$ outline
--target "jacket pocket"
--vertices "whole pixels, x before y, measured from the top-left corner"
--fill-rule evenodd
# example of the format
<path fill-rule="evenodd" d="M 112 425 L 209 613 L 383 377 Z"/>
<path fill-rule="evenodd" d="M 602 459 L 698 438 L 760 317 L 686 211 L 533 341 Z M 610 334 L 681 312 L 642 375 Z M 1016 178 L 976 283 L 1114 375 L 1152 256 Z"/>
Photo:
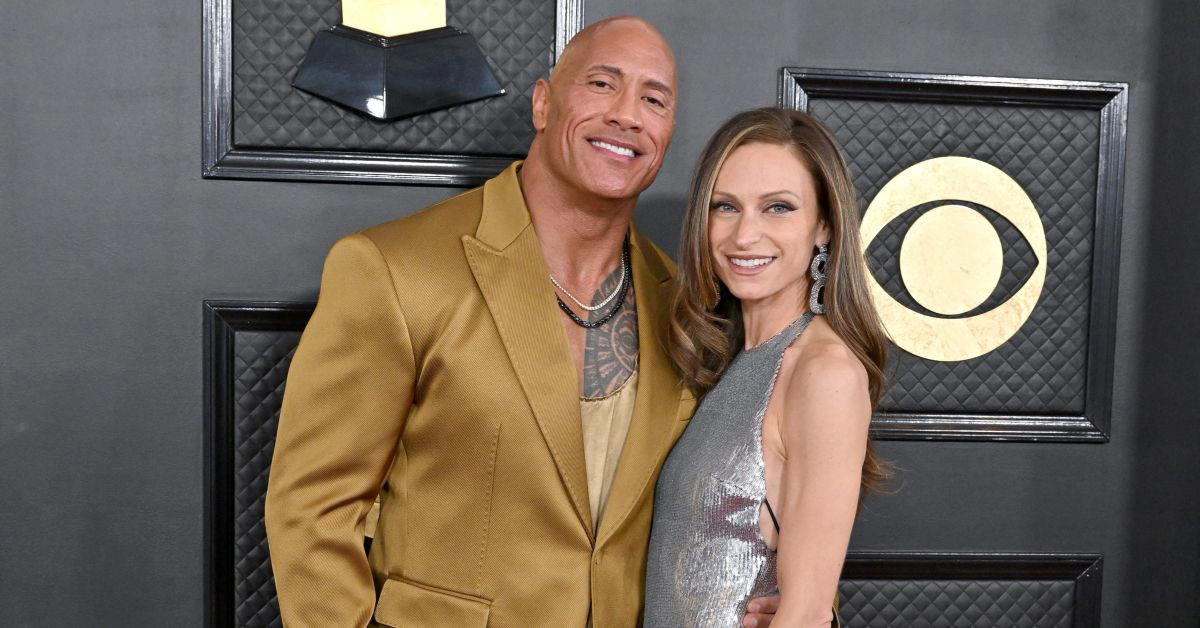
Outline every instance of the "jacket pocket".
<path fill-rule="evenodd" d="M 482 628 L 487 626 L 491 602 L 482 598 L 433 587 L 392 576 L 384 584 L 376 605 L 375 620 L 381 624 L 398 628 L 402 627 L 451 626 L 466 628 Z"/>

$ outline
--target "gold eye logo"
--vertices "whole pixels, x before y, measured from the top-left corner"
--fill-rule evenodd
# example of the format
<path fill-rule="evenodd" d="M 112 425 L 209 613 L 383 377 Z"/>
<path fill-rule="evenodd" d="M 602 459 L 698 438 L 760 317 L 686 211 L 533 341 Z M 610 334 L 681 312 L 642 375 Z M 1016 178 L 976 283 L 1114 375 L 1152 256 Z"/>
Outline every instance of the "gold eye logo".
<path fill-rule="evenodd" d="M 895 176 L 878 192 L 862 218 L 861 234 L 864 253 L 882 230 L 912 207 L 934 204 L 908 227 L 899 250 L 900 275 L 910 297 L 935 316 L 906 307 L 884 289 L 873 275 L 869 286 L 878 312 L 889 335 L 899 347 L 916 355 L 937 361 L 959 361 L 981 356 L 999 347 L 1016 333 L 1034 309 L 1045 283 L 1047 248 L 1044 229 L 1036 207 L 1018 183 L 1001 170 L 982 161 L 963 157 L 939 157 L 915 164 Z M 1002 304 L 982 312 L 976 312 L 996 290 L 1003 270 L 1004 256 L 1001 240 L 993 223 L 970 204 L 985 207 L 1013 225 L 1028 244 L 1036 263 L 1025 283 Z"/>

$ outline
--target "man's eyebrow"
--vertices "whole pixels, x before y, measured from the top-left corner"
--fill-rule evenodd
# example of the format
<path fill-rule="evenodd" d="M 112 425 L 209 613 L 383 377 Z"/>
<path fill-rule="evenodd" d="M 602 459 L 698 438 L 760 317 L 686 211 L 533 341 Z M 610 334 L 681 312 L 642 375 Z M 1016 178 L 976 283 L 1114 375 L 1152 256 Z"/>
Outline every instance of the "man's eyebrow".
<path fill-rule="evenodd" d="M 614 66 L 603 64 L 598 64 L 588 68 L 588 72 L 595 71 L 599 71 L 607 73 L 619 78 L 624 78 L 625 74 L 621 68 Z M 672 88 L 664 82 L 656 79 L 648 79 L 645 85 L 663 92 L 669 96 L 673 97 L 674 93 Z"/>
<path fill-rule="evenodd" d="M 655 79 L 649 79 L 645 83 L 652 88 L 661 91 L 671 98 L 674 94 L 670 86 L 663 82 Z"/>
<path fill-rule="evenodd" d="M 598 64 L 588 68 L 588 72 L 600 71 L 613 75 L 618 78 L 624 78 L 624 72 L 619 67 L 602 64 Z"/>

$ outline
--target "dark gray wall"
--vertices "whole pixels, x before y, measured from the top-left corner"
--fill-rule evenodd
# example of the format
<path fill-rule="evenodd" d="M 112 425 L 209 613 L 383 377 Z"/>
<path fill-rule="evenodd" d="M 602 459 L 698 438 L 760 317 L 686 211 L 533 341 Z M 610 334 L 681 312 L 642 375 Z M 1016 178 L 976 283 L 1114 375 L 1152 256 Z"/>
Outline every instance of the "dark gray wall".
<path fill-rule="evenodd" d="M 0 625 L 196 626 L 202 621 L 202 483 L 201 301 L 207 298 L 312 299 L 324 253 L 338 235 L 414 211 L 457 189 L 202 180 L 200 174 L 200 2 L 180 1 L 5 3 L 0 13 Z M 1193 243 L 1199 227 L 1195 188 L 1200 20 L 1193 2 L 978 0 L 753 2 L 589 0 L 587 19 L 636 12 L 658 23 L 677 51 L 682 87 L 681 111 L 668 163 L 639 210 L 640 224 L 661 245 L 672 251 L 690 167 L 708 133 L 733 110 L 773 102 L 780 65 L 1129 81 L 1130 113 L 1112 442 L 1101 445 L 886 443 L 879 449 L 904 470 L 898 495 L 872 500 L 853 539 L 856 549 L 1103 552 L 1105 625 L 1195 625 L 1198 609 L 1200 443 L 1191 402 L 1199 337 L 1192 313 L 1200 303 Z"/>
<path fill-rule="evenodd" d="M 1128 617 L 1160 617 L 1162 625 L 1200 625 L 1200 482 L 1200 416 L 1194 403 L 1198 374 L 1200 283 L 1196 236 L 1200 231 L 1200 196 L 1197 192 L 1197 148 L 1200 144 L 1197 116 L 1200 94 L 1200 3 L 1182 0 L 1165 4 L 1161 13 L 1156 84 L 1151 135 L 1155 150 L 1149 156 L 1148 193 L 1129 202 L 1143 204 L 1146 216 L 1141 220 L 1139 266 L 1121 280 L 1141 320 L 1124 369 L 1117 370 L 1118 382 L 1124 378 L 1134 385 L 1133 404 L 1126 413 L 1133 466 L 1125 483 L 1130 496 L 1127 535 L 1128 567 L 1120 582 L 1128 593 Z"/>

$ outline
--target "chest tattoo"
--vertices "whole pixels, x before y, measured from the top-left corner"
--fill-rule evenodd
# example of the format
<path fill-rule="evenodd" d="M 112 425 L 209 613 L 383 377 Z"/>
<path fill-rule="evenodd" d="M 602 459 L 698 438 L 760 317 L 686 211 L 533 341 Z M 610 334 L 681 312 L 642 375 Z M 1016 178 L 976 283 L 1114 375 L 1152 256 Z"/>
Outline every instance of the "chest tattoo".
<path fill-rule="evenodd" d="M 626 298 L 623 307 L 613 318 L 603 325 L 586 331 L 583 365 L 583 377 L 582 388 L 584 397 L 593 398 L 608 396 L 620 388 L 636 368 L 638 357 L 638 328 L 634 288 L 630 283 L 627 287 Z M 599 287 L 593 297 L 592 303 L 598 303 L 611 294 L 621 280 L 621 269 L 617 268 Z M 589 321 L 597 320 L 608 312 L 608 307 L 589 314 Z"/>

